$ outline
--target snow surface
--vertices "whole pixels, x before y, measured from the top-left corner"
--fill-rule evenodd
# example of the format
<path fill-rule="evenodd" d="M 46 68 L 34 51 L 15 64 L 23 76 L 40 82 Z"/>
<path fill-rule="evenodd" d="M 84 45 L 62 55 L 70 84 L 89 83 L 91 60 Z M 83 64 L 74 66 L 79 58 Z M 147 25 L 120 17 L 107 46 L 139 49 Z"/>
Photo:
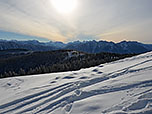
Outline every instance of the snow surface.
<path fill-rule="evenodd" d="M 141 55 L 130 58 L 128 58 L 110 63 L 100 65 L 95 67 L 84 69 L 77 71 L 61 73 L 56 73 L 23 77 L 18 77 L 2 79 L 0 81 L 0 114 L 152 114 L 152 51 Z"/>

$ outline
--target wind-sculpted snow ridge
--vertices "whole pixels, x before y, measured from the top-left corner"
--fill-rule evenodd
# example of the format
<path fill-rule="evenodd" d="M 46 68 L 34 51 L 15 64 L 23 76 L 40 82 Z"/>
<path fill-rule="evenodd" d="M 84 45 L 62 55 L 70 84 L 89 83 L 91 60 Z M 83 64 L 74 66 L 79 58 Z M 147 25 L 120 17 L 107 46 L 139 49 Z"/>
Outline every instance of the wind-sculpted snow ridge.
<path fill-rule="evenodd" d="M 3 79 L 0 80 L 0 114 L 152 114 L 152 52 L 144 54 L 130 58 L 128 58 L 110 63 L 100 65 L 96 67 L 89 68 L 78 71 L 69 72 L 61 73 L 57 73 L 41 75 L 25 77 L 18 77 Z"/>

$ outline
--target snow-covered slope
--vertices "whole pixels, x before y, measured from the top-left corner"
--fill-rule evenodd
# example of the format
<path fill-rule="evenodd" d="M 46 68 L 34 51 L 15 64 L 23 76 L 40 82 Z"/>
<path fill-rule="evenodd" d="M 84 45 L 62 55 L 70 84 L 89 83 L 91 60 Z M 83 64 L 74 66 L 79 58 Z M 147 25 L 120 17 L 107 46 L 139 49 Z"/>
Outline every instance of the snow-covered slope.
<path fill-rule="evenodd" d="M 0 80 L 0 114 L 48 114 L 152 114 L 152 52 L 151 52 L 134 57 L 125 59 L 110 63 L 99 65 L 99 66 L 72 72 L 58 73 L 41 75 L 24 77 L 18 77 L 3 79 Z"/>

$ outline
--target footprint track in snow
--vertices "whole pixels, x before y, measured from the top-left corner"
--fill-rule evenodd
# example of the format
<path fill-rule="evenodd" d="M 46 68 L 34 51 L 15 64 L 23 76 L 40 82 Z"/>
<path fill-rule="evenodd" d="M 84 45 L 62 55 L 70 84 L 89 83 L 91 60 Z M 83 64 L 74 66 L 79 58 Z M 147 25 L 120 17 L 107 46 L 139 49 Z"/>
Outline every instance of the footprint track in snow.
<path fill-rule="evenodd" d="M 78 94 L 79 96 L 78 98 L 77 94 L 73 95 L 74 96 L 65 97 L 61 100 L 56 101 L 58 102 L 54 102 L 50 104 L 49 105 L 50 100 L 52 102 L 53 100 L 58 99 L 66 94 L 71 92 L 76 91 L 81 88 L 88 87 L 88 86 L 103 82 L 103 81 L 123 75 L 126 73 L 132 73 L 138 71 L 136 70 L 141 71 L 146 69 L 137 69 L 133 71 L 134 70 L 129 70 L 129 69 L 142 64 L 149 61 L 145 61 L 137 64 L 115 72 L 110 73 L 102 77 L 96 78 L 91 79 L 86 81 L 78 81 L 80 82 L 79 85 L 73 86 L 74 83 L 76 83 L 77 82 L 70 83 L 64 85 L 64 84 L 59 87 L 59 86 L 53 89 L 49 89 L 29 96 L 25 96 L 25 97 L 0 106 L 1 109 L 6 108 L 8 107 L 6 106 L 16 106 L 13 104 L 20 104 L 15 107 L 15 108 L 6 110 L 5 112 L 8 112 L 16 110 L 22 108 L 27 105 L 33 103 L 34 103 L 45 98 L 47 99 L 43 102 L 41 103 L 33 106 L 29 108 L 22 111 L 22 112 L 26 112 L 30 111 L 35 107 L 40 107 L 40 106 L 45 104 L 48 103 L 48 106 L 44 107 L 38 112 L 40 112 L 46 109 L 53 107 L 57 104 L 59 103 L 59 105 L 62 101 L 66 101 L 69 100 L 70 102 L 71 103 L 78 100 L 87 98 L 91 96 L 93 96 L 97 94 L 102 94 L 106 91 L 96 90 L 88 92 L 84 92 L 82 91 L 80 95 L 78 90 Z M 112 88 L 108 90 L 109 89 L 105 90 L 108 92 L 120 91 L 118 90 L 128 89 L 124 87 L 125 88 L 121 87 L 123 88 L 113 88 L 113 91 Z M 70 79 L 68 76 L 63 78 L 67 79 Z M 148 86 L 151 86 L 151 83 L 150 82 L 146 82 L 150 85 Z M 53 94 L 57 94 L 57 96 L 52 96 Z M 149 85 L 143 85 L 141 84 L 143 87 Z M 76 77 L 72 77 L 71 79 L 72 79 Z M 94 92 L 95 94 L 91 93 Z M 19 103 L 24 102 L 21 104 Z M 64 88 L 66 89 L 63 89 Z"/>

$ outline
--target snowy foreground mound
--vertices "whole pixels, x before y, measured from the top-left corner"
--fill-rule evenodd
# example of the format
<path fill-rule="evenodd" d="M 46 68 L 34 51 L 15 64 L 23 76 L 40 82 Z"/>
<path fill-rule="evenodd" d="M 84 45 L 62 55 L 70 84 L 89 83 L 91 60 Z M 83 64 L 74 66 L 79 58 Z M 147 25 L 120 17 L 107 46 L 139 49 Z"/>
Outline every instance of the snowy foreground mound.
<path fill-rule="evenodd" d="M 151 52 L 134 57 L 106 64 L 100 65 L 96 67 L 85 69 L 79 71 L 60 73 L 49 74 L 34 76 L 22 77 L 2 79 L 0 81 L 0 114 L 152 114 L 152 52 Z"/>

